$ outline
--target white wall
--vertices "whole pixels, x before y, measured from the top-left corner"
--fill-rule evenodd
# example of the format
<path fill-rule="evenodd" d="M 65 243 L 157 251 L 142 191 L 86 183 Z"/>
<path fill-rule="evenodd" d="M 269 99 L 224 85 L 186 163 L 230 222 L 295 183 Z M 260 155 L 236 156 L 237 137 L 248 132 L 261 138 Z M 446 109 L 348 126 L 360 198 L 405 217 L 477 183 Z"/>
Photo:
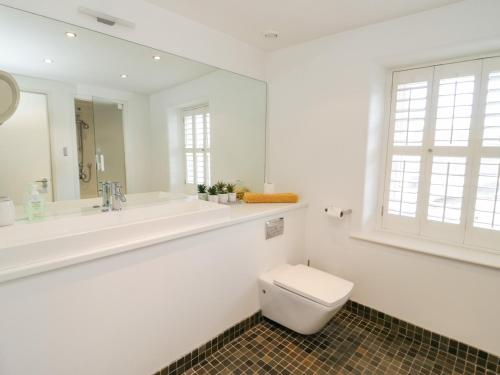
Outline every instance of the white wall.
<path fill-rule="evenodd" d="M 50 145 L 50 139 L 48 119 L 48 110 L 47 95 L 38 93 L 21 92 L 19 104 L 13 116 L 3 123 L 0 129 L 0 177 L 0 192 L 12 199 L 15 205 L 24 205 L 26 198 L 26 193 L 30 191 L 30 186 L 36 181 L 46 178 L 51 182 L 44 191 L 44 198 L 52 202 L 52 193 Z"/>
<path fill-rule="evenodd" d="M 265 241 L 264 236 L 264 219 L 257 220 L 158 245 L 80 265 L 11 282 L 0 285 L 0 374 L 17 375 L 35 374 L 40 375 L 98 375 L 121 374 L 125 375 L 152 374 L 259 310 L 257 279 L 259 275 L 275 265 L 288 261 L 294 263 L 302 262 L 304 209 L 284 213 L 286 229 L 284 236 Z"/>
<path fill-rule="evenodd" d="M 364 213 L 376 207 L 378 180 L 383 174 L 383 141 L 388 127 L 383 119 L 387 76 L 392 67 L 422 63 L 490 51 L 500 50 L 500 25 L 497 21 L 500 5 L 496 0 L 472 0 L 384 23 L 324 38 L 269 54 L 268 60 L 270 147 L 269 179 L 277 184 L 277 189 L 297 191 L 310 205 L 307 218 L 306 255 L 315 266 L 354 281 L 355 285 L 353 299 L 397 317 L 499 355 L 500 301 L 497 297 L 500 286 L 500 271 L 350 239 L 349 232 L 365 221 Z M 329 220 L 322 210 L 328 204 L 354 208 L 353 218 L 340 223 Z"/>
<path fill-rule="evenodd" d="M 70 84 L 44 79 L 15 75 L 21 90 L 33 92 L 43 93 L 47 95 L 50 135 L 50 140 L 52 164 L 52 179 L 54 191 L 54 199 L 58 200 L 79 199 L 79 193 L 78 158 L 77 152 L 75 122 L 74 99 L 76 91 L 76 86 Z M 64 148 L 67 148 L 67 157 L 64 153 Z"/>
<path fill-rule="evenodd" d="M 201 104 L 209 104 L 211 124 L 211 169 L 214 184 L 218 179 L 230 182 L 241 179 L 243 185 L 255 191 L 261 191 L 264 182 L 266 115 L 266 83 L 221 70 L 217 70 L 202 77 L 151 96 L 151 119 L 154 160 L 152 164 L 156 172 L 154 190 L 184 191 L 184 175 L 182 150 L 183 134 L 179 129 L 181 122 L 178 112 L 184 108 Z"/>
<path fill-rule="evenodd" d="M 258 78 L 263 78 L 264 60 L 264 52 L 260 50 L 223 33 L 208 28 L 142 0 L 64 0 L 1 0 L 0 3 L 98 31 L 181 56 L 221 68 Z M 83 6 L 130 21 L 136 24 L 134 29 L 129 29 L 119 26 L 111 27 L 100 24 L 90 17 L 77 12 L 78 6 Z"/>

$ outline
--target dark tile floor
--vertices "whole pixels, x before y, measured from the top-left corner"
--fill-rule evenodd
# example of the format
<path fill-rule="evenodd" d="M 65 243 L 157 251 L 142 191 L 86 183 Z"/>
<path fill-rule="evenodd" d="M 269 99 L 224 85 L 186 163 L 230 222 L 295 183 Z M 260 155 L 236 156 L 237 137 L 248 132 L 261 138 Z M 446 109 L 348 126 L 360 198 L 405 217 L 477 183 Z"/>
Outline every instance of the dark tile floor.
<path fill-rule="evenodd" d="M 266 319 L 221 349 L 186 372 L 185 375 L 198 374 L 351 374 L 477 374 L 496 375 L 495 372 L 485 370 L 461 359 L 454 355 L 395 334 L 382 326 L 359 316 L 344 309 L 319 333 L 309 336 L 301 336 Z"/>

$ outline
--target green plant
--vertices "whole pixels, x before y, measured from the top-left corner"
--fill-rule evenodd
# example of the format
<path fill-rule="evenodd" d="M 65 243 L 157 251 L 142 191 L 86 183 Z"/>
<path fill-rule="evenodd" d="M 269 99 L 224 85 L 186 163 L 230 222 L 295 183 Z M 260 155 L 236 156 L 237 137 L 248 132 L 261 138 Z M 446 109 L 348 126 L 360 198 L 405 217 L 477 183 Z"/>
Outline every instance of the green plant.
<path fill-rule="evenodd" d="M 214 185 L 216 188 L 218 193 L 220 194 L 224 194 L 225 192 L 226 187 L 226 183 L 222 182 L 223 181 L 219 181 Z"/>
<path fill-rule="evenodd" d="M 234 193 L 235 185 L 235 184 L 228 183 L 226 186 L 226 189 L 228 193 Z"/>
<path fill-rule="evenodd" d="M 207 186 L 204 184 L 199 184 L 197 185 L 198 193 L 206 193 L 207 191 Z"/>
<path fill-rule="evenodd" d="M 209 195 L 217 195 L 218 190 L 216 186 L 215 185 L 210 187 L 209 186 L 208 191 Z"/>

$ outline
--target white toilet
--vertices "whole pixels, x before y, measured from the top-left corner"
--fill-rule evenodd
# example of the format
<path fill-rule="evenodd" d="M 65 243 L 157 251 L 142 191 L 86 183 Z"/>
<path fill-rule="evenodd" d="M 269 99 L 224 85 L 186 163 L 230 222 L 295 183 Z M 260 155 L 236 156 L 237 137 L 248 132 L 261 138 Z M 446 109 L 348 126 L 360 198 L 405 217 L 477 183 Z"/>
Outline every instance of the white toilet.
<path fill-rule="evenodd" d="M 337 277 L 322 271 L 303 265 L 291 265 L 287 264 L 275 268 L 261 276 L 259 280 L 261 309 L 264 316 L 296 332 L 307 335 L 315 333 L 322 329 L 326 324 L 342 307 L 348 300 L 354 285 L 352 282 Z"/>

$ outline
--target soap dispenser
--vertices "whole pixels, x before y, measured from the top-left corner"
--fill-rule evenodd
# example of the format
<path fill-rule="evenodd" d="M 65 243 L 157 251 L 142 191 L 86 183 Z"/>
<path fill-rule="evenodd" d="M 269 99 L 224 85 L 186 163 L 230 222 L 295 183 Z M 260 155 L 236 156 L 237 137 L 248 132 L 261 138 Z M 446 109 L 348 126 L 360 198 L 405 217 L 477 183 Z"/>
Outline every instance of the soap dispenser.
<path fill-rule="evenodd" d="M 30 192 L 28 194 L 26 202 L 26 213 L 29 221 L 33 221 L 41 219 L 43 217 L 44 205 L 43 197 L 41 196 L 36 184 L 32 184 Z"/>

